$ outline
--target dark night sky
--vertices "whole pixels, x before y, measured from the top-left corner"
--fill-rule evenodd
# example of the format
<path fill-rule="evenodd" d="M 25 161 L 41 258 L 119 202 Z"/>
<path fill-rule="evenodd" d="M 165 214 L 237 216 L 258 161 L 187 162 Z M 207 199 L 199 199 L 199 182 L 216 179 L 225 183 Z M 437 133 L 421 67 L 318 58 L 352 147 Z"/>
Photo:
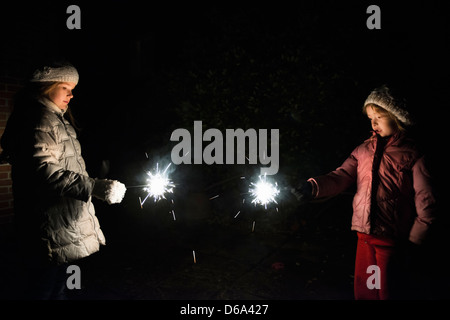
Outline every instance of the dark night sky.
<path fill-rule="evenodd" d="M 297 48 L 311 57 L 310 65 L 316 65 L 326 71 L 320 81 L 326 85 L 334 74 L 345 75 L 338 88 L 328 88 L 340 103 L 354 105 L 355 113 L 359 113 L 361 104 L 372 88 L 385 82 L 397 84 L 405 93 L 412 108 L 428 132 L 428 138 L 442 134 L 443 121 L 439 114 L 446 100 L 448 80 L 448 55 L 449 27 L 444 4 L 425 1 L 414 3 L 405 2 L 395 5 L 378 1 L 382 14 L 382 30 L 370 30 L 366 29 L 367 7 L 371 2 L 314 1 L 291 4 L 274 3 L 249 5 L 225 3 L 221 5 L 179 4 L 175 2 L 163 5 L 151 4 L 144 6 L 142 2 L 110 1 L 102 4 L 78 3 L 81 9 L 81 30 L 67 30 L 66 25 L 68 2 L 2 5 L 1 16 L 2 41 L 1 66 L 11 73 L 24 77 L 38 64 L 54 57 L 64 57 L 73 63 L 80 71 L 80 80 L 73 105 L 73 111 L 85 129 L 80 137 L 88 153 L 105 153 L 107 158 L 118 152 L 116 148 L 142 149 L 138 142 L 145 132 L 159 138 L 149 143 L 158 148 L 169 137 L 171 130 L 180 126 L 173 115 L 172 106 L 178 101 L 171 90 L 170 80 L 182 82 L 191 71 L 214 69 L 220 65 L 223 52 L 233 47 L 241 47 L 264 66 L 269 66 L 275 55 Z M 347 149 L 367 133 L 361 129 L 367 124 L 354 124 L 358 133 Z M 111 138 L 118 142 L 102 147 L 97 143 Z M 203 114 L 195 115 L 200 121 Z"/>

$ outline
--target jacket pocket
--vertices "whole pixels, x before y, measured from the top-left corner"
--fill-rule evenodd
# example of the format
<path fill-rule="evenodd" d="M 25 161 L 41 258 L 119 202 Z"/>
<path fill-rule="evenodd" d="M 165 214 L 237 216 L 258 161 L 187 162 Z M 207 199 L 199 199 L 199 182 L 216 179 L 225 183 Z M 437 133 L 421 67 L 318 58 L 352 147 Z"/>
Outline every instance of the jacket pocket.
<path fill-rule="evenodd" d="M 65 157 L 71 157 L 75 155 L 74 149 L 72 144 L 69 140 L 65 140 L 67 141 L 64 141 L 64 147 Z"/>

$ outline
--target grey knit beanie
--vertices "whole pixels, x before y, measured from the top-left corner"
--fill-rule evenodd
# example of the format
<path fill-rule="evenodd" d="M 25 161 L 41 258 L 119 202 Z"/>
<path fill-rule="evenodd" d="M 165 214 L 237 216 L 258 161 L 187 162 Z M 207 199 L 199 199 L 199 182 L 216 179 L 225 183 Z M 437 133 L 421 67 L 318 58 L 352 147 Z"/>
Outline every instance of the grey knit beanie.
<path fill-rule="evenodd" d="M 368 104 L 373 104 L 377 105 L 382 108 L 391 113 L 400 121 L 404 124 L 408 126 L 413 124 L 412 118 L 408 112 L 405 108 L 405 102 L 397 98 L 394 98 L 389 88 L 385 85 L 380 87 L 373 90 L 369 95 L 366 100 L 364 104 L 364 110 Z"/>
<path fill-rule="evenodd" d="M 69 64 L 58 66 L 45 66 L 42 68 L 38 69 L 34 72 L 30 81 L 33 82 L 72 82 L 77 84 L 79 80 L 79 75 L 75 67 Z"/>

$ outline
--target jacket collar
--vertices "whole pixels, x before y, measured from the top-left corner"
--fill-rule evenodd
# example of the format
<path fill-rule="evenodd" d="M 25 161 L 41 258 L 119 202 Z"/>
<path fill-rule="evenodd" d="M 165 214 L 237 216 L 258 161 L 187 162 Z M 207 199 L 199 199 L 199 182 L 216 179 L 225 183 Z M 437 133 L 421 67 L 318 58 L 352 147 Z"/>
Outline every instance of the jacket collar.
<path fill-rule="evenodd" d="M 404 133 L 398 130 L 396 133 L 389 137 L 387 141 L 386 142 L 386 146 L 388 146 L 393 145 L 391 146 L 397 145 L 404 136 Z M 372 135 L 373 136 L 369 139 L 371 140 L 376 141 L 381 138 L 379 135 L 377 135 L 375 131 L 371 131 Z"/>
<path fill-rule="evenodd" d="M 50 100 L 44 97 L 42 97 L 38 99 L 39 102 L 47 108 L 51 110 L 53 112 L 60 115 L 64 115 L 67 109 L 63 110 L 61 109 L 54 103 Z"/>

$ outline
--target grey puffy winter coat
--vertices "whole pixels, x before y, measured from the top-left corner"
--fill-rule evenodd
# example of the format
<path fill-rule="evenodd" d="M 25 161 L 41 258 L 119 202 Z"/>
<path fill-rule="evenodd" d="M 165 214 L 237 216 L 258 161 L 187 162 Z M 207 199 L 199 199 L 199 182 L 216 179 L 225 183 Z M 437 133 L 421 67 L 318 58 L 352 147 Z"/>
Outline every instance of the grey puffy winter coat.
<path fill-rule="evenodd" d="M 2 139 L 2 147 L 9 157 L 9 161 L 12 165 L 12 174 L 16 225 L 18 235 L 29 249 L 30 256 L 44 257 L 45 260 L 60 263 L 70 262 L 90 255 L 99 250 L 100 244 L 105 244 L 105 239 L 99 225 L 91 199 L 95 179 L 89 177 L 81 153 L 81 148 L 74 129 L 64 117 L 64 112 L 47 99 L 43 99 L 24 112 L 16 112 L 11 115 Z"/>

